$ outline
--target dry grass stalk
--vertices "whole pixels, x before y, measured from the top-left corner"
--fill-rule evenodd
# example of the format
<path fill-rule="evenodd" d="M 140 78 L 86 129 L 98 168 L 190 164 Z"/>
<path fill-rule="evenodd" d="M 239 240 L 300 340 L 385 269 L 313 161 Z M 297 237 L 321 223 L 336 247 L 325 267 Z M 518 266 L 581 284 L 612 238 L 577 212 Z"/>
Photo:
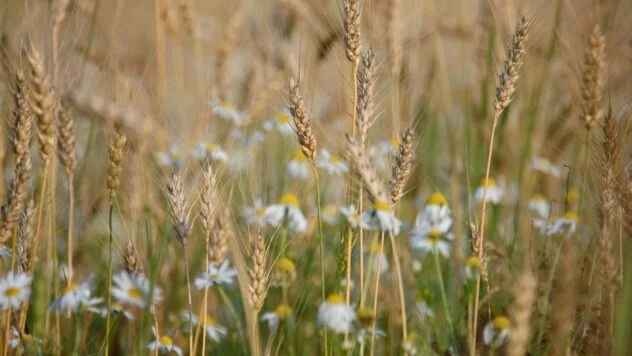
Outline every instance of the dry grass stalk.
<path fill-rule="evenodd" d="M 391 200 L 393 204 L 397 204 L 404 194 L 404 189 L 412 170 L 412 168 L 415 156 L 414 148 L 415 140 L 415 130 L 413 125 L 405 130 L 401 136 L 401 140 L 392 170 L 392 177 L 390 182 L 391 192 Z"/>
<path fill-rule="evenodd" d="M 214 220 L 216 212 L 216 200 L 217 178 L 216 174 L 212 168 L 211 164 L 208 161 L 203 171 L 203 179 L 200 197 L 201 208 L 200 212 L 202 228 L 205 234 L 206 249 L 210 249 L 214 225 Z"/>
<path fill-rule="evenodd" d="M 123 134 L 120 126 L 115 126 L 114 135 L 109 147 L 109 162 L 107 172 L 107 187 L 109 194 L 110 203 L 113 204 L 116 195 L 120 186 L 120 176 L 122 169 L 122 161 L 124 157 L 124 150 L 127 139 L 125 135 Z"/>
<path fill-rule="evenodd" d="M 17 246 L 17 254 L 18 270 L 21 272 L 30 272 L 34 263 L 33 258 L 32 242 L 33 234 L 33 229 L 35 213 L 34 201 L 30 200 L 26 206 L 20 217 L 17 232 L 18 241 Z"/>
<path fill-rule="evenodd" d="M 344 32 L 345 52 L 347 59 L 353 63 L 357 62 L 360 54 L 360 21 L 361 17 L 360 0 L 343 0 L 343 24 Z"/>
<path fill-rule="evenodd" d="M 370 49 L 363 51 L 357 74 L 357 94 L 358 98 L 355 110 L 356 110 L 357 122 L 360 144 L 365 145 L 369 130 L 375 122 L 374 111 L 374 86 L 375 80 L 374 76 L 375 56 L 374 52 Z"/>
<path fill-rule="evenodd" d="M 191 227 L 189 223 L 188 214 L 188 205 L 184 191 L 183 177 L 175 171 L 171 176 L 167 184 L 166 191 L 168 207 L 169 207 L 169 214 L 173 224 L 176 235 L 176 237 L 180 243 L 185 244 L 190 232 Z"/>
<path fill-rule="evenodd" d="M 45 69 L 43 60 L 40 54 L 31 42 L 25 48 L 25 56 L 30 69 L 30 75 L 29 100 L 31 104 L 33 112 L 37 120 L 38 132 L 38 138 L 40 146 L 40 153 L 42 158 L 45 163 L 49 162 L 55 149 L 55 118 L 57 107 L 57 102 L 55 94 L 51 85 L 49 77 Z"/>
<path fill-rule="evenodd" d="M 250 255 L 251 265 L 248 272 L 250 278 L 248 299 L 251 306 L 257 314 L 261 310 L 267 294 L 269 282 L 268 279 L 269 275 L 268 268 L 268 253 L 264 238 L 261 233 L 256 233 L 251 238 L 251 248 Z"/>
<path fill-rule="evenodd" d="M 576 265 L 575 251 L 572 240 L 564 240 L 560 257 L 560 270 L 554 285 L 552 298 L 551 333 L 551 356 L 564 356 L 568 354 L 569 340 L 575 324 L 576 284 L 577 269 Z"/>
<path fill-rule="evenodd" d="M 22 72 L 18 71 L 16 75 L 15 87 L 13 93 L 14 106 L 11 125 L 13 150 L 15 154 L 15 174 L 9 190 L 7 200 L 5 204 L 2 208 L 1 216 L 0 235 L 0 243 L 4 243 L 11 238 L 16 223 L 17 223 L 24 208 L 24 203 L 29 191 L 29 182 L 31 174 L 31 158 L 30 153 L 31 131 L 31 122 L 32 118 L 30 109 L 26 99 L 25 90 L 25 82 Z"/>
<path fill-rule="evenodd" d="M 295 129 L 301 149 L 307 158 L 311 160 L 315 158 L 317 147 L 317 142 L 313 133 L 311 120 L 307 115 L 304 103 L 303 97 L 300 91 L 300 82 L 292 77 L 290 83 L 289 93 L 290 111 L 292 115 Z"/>
<path fill-rule="evenodd" d="M 528 265 L 519 277 L 516 283 L 514 291 L 514 301 L 511 307 L 510 315 L 514 318 L 512 322 L 513 328 L 511 334 L 508 350 L 508 356 L 522 356 L 526 355 L 527 348 L 531 329 L 530 321 L 536 296 L 536 289 L 537 283 L 534 275 Z"/>
<path fill-rule="evenodd" d="M 599 25 L 595 25 L 588 42 L 584 58 L 581 89 L 582 101 L 582 105 L 581 118 L 585 126 L 589 130 L 602 120 L 603 112 L 601 107 L 604 76 L 605 58 L 605 38 L 602 34 Z"/>
<path fill-rule="evenodd" d="M 370 199 L 374 203 L 386 203 L 391 201 L 391 200 L 383 183 L 378 177 L 376 172 L 370 163 L 365 151 L 361 145 L 351 137 L 347 136 L 347 154 L 355 172 L 361 179 L 364 184 L 365 189 L 368 191 Z"/>
<path fill-rule="evenodd" d="M 59 128 L 58 133 L 58 153 L 62 166 L 63 166 L 68 177 L 73 176 L 76 168 L 76 138 L 73 118 L 66 104 L 61 104 L 58 113 Z"/>
<path fill-rule="evenodd" d="M 519 72 L 522 65 L 525 52 L 525 42 L 527 37 L 530 23 L 523 16 L 517 26 L 513 36 L 511 45 L 508 49 L 507 57 L 504 63 L 504 67 L 498 77 L 498 82 L 496 90 L 495 116 L 499 116 L 504 111 L 511 101 L 516 88 L 516 84 L 519 77 Z"/>
<path fill-rule="evenodd" d="M 227 242 L 230 237 L 231 232 L 225 222 L 228 221 L 228 214 L 226 210 L 221 213 L 217 214 L 216 213 L 214 226 L 211 233 L 208 247 L 209 249 L 209 263 L 219 264 L 223 262 L 226 258 L 228 250 L 228 244 Z"/>

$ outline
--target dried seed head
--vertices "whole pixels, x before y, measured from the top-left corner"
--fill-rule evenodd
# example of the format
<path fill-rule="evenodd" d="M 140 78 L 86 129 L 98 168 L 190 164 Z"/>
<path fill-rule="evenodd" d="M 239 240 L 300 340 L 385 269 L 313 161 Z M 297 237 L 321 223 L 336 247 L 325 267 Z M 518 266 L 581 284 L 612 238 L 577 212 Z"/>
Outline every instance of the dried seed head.
<path fill-rule="evenodd" d="M 29 95 L 29 100 L 31 104 L 32 110 L 37 120 L 38 132 L 38 138 L 40 145 L 40 153 L 44 162 L 49 162 L 55 149 L 55 118 L 57 107 L 57 101 L 47 73 L 44 67 L 44 63 L 39 53 L 31 43 L 25 49 L 25 56 L 29 65 L 30 71 L 29 82 L 30 80 Z"/>
<path fill-rule="evenodd" d="M 166 191 L 170 217 L 171 217 L 174 228 L 178 241 L 184 244 L 190 232 L 191 225 L 189 225 L 187 208 L 188 206 L 184 191 L 182 176 L 176 172 L 174 172 L 168 182 Z"/>
<path fill-rule="evenodd" d="M 368 131 L 375 121 L 374 114 L 373 92 L 374 80 L 374 70 L 375 56 L 372 50 L 368 49 L 362 53 L 362 56 L 357 75 L 357 89 L 358 97 L 356 109 L 358 130 L 359 132 L 360 144 L 365 145 L 368 135 Z"/>
<path fill-rule="evenodd" d="M 69 177 L 73 175 L 76 167 L 76 141 L 73 117 L 70 112 L 67 105 L 61 104 L 58 113 L 59 128 L 58 147 L 58 152 L 60 160 L 66 172 Z"/>
<path fill-rule="evenodd" d="M 312 122 L 307 116 L 303 98 L 300 92 L 300 82 L 291 77 L 290 82 L 289 96 L 290 106 L 290 111 L 292 115 L 296 133 L 302 150 L 306 157 L 312 160 L 315 158 L 317 147 L 316 139 L 312 131 Z"/>
<path fill-rule="evenodd" d="M 582 107 L 581 118 L 587 129 L 591 129 L 597 123 L 601 120 L 603 113 L 601 104 L 602 100 L 603 81 L 604 81 L 603 75 L 605 64 L 605 38 L 602 34 L 599 25 L 595 25 L 588 42 L 584 58 L 584 66 L 582 76 L 582 84 L 581 88 L 582 100 Z"/>
<path fill-rule="evenodd" d="M 110 203 L 113 204 L 115 196 L 120 186 L 120 176 L 122 169 L 122 162 L 124 150 L 127 138 L 122 132 L 121 127 L 117 125 L 115 128 L 113 137 L 109 147 L 109 161 L 107 173 L 107 188 L 109 193 Z"/>
<path fill-rule="evenodd" d="M 525 41 L 527 37 L 530 24 L 525 17 L 522 17 L 516 28 L 516 30 L 513 36 L 511 45 L 508 49 L 507 57 L 504 63 L 503 69 L 498 78 L 498 82 L 496 90 L 495 116 L 499 116 L 504 111 L 511 101 L 516 88 L 516 84 L 519 77 L 519 72 L 522 65 L 525 52 Z"/>
<path fill-rule="evenodd" d="M 250 284 L 248 289 L 249 293 L 249 302 L 251 306 L 257 313 L 261 310 L 267 294 L 269 284 L 268 259 L 268 253 L 263 236 L 259 233 L 255 233 L 251 238 L 251 246 L 250 257 L 251 265 L 248 272 L 250 279 Z"/>
<path fill-rule="evenodd" d="M 215 221 L 214 226 L 211 232 L 208 247 L 209 262 L 212 263 L 218 264 L 222 262 L 226 259 L 228 248 L 228 240 L 230 237 L 231 232 L 227 224 L 228 218 L 228 211 L 224 210 L 223 212 L 216 214 L 214 219 Z"/>
<path fill-rule="evenodd" d="M 143 268 L 136 248 L 132 240 L 127 240 L 126 246 L 123 252 L 123 264 L 124 268 L 127 272 L 131 274 L 138 275 L 143 273 Z"/>
<path fill-rule="evenodd" d="M 360 54 L 360 19 L 361 15 L 360 4 L 360 0 L 343 0 L 343 16 L 344 14 L 343 23 L 344 30 L 345 52 L 346 56 L 350 62 L 357 62 Z"/>
<path fill-rule="evenodd" d="M 386 203 L 391 201 L 382 181 L 378 177 L 366 154 L 365 150 L 359 143 L 349 136 L 347 136 L 347 154 L 354 170 L 356 173 L 364 183 L 364 187 L 368 192 L 370 198 L 373 203 Z"/>
<path fill-rule="evenodd" d="M 414 136 L 415 132 L 413 127 L 408 127 L 401 136 L 401 141 L 392 170 L 392 177 L 390 182 L 391 192 L 391 200 L 394 205 L 400 200 L 404 193 L 404 189 L 407 181 L 411 173 L 414 159 Z"/>
<path fill-rule="evenodd" d="M 18 243 L 16 247 L 17 248 L 18 266 L 20 272 L 30 272 L 33 264 L 33 253 L 32 249 L 34 217 L 35 215 L 34 201 L 31 199 L 21 215 L 19 220 L 17 236 L 18 236 Z"/>

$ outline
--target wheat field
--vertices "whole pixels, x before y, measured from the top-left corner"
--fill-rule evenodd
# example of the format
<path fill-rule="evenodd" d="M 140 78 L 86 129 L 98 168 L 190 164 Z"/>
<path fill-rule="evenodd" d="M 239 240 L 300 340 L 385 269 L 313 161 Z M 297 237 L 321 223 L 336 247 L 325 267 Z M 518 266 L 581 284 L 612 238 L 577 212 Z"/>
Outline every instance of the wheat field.
<path fill-rule="evenodd" d="M 513 356 L 632 355 L 632 22 L 632 2 L 625 0 L 161 0 L 1 0 L 0 5 L 0 205 L 0 356 L 15 355 L 422 355 Z"/>

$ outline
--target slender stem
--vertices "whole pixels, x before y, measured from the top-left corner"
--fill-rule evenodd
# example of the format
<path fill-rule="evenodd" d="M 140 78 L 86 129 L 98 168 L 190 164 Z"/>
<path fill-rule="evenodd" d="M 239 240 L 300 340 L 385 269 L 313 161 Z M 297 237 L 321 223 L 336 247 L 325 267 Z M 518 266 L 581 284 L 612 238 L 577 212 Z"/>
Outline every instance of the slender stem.
<path fill-rule="evenodd" d="M 372 328 L 371 338 L 370 355 L 373 356 L 375 351 L 375 341 L 377 318 L 377 307 L 378 301 L 381 272 L 381 259 L 377 258 L 376 276 L 375 279 L 374 291 L 373 314 L 374 318 Z M 385 235 L 383 230 L 380 236 L 380 248 L 378 256 L 384 254 L 384 249 Z"/>
<path fill-rule="evenodd" d="M 352 96 L 352 137 L 355 138 L 357 130 L 357 109 L 356 111 L 358 99 L 357 90 L 358 87 L 357 82 L 358 67 L 359 63 L 359 58 L 356 58 L 352 63 L 351 67 L 352 75 L 352 89 L 353 87 Z"/>
<path fill-rule="evenodd" d="M 67 178 L 69 203 L 68 214 L 67 250 L 68 268 L 68 276 L 67 285 L 69 288 L 72 284 L 73 278 L 73 236 L 74 214 L 74 192 L 73 185 L 74 177 L 72 173 Z"/>
<path fill-rule="evenodd" d="M 324 239 L 322 233 L 321 207 L 320 194 L 320 185 L 318 171 L 313 161 L 312 163 L 312 169 L 314 174 L 316 189 L 317 220 L 318 228 L 318 234 L 320 254 L 321 276 L 321 292 L 322 300 L 325 300 L 326 296 L 325 283 L 326 268 L 325 263 L 324 248 Z M 325 355 L 329 354 L 328 353 L 328 334 L 326 328 L 324 331 Z"/>
<path fill-rule="evenodd" d="M 392 233 L 389 232 L 389 236 L 391 243 L 396 272 L 398 278 L 398 282 L 400 302 L 400 309 L 402 321 L 402 332 L 403 340 L 405 343 L 408 339 L 407 328 L 407 318 L 405 298 L 403 282 L 400 261 L 396 241 Z"/>
<path fill-rule="evenodd" d="M 108 215 L 108 279 L 107 283 L 108 288 L 107 297 L 107 304 L 106 325 L 105 348 L 105 355 L 109 356 L 110 331 L 111 325 L 112 297 L 111 288 L 112 290 L 112 255 L 113 233 L 113 214 L 114 206 L 112 201 L 110 204 Z"/>
<path fill-rule="evenodd" d="M 445 285 L 442 273 L 441 263 L 440 263 L 438 250 L 434 250 L 433 253 L 436 269 L 436 270 L 440 285 L 440 289 L 443 307 L 450 330 L 450 335 L 453 335 L 454 330 L 452 321 L 448 305 Z"/>
<path fill-rule="evenodd" d="M 183 249 L 186 278 L 187 286 L 188 309 L 191 317 L 193 317 L 192 297 L 191 288 L 190 278 L 189 261 L 188 254 L 185 241 L 183 241 L 182 247 Z M 193 352 L 193 334 L 191 331 L 188 338 L 189 340 L 189 352 Z"/>
<path fill-rule="evenodd" d="M 12 311 L 10 307 L 6 312 L 5 315 L 6 319 L 5 326 L 4 343 L 3 352 L 3 356 L 7 356 L 9 348 L 9 343 L 10 331 L 11 325 L 10 327 L 11 313 Z"/>

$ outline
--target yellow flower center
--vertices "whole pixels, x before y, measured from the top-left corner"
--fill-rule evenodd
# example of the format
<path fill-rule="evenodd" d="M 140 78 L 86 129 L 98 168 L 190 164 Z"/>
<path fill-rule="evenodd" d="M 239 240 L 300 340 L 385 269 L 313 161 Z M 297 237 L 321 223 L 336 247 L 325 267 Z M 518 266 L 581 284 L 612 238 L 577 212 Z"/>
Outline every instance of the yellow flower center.
<path fill-rule="evenodd" d="M 215 326 L 217 323 L 215 319 L 210 315 L 206 315 L 203 319 L 203 325 L 206 326 Z"/>
<path fill-rule="evenodd" d="M 345 303 L 345 299 L 344 299 L 343 295 L 342 295 L 338 293 L 331 293 L 327 298 L 327 303 L 332 304 L 341 304 Z"/>
<path fill-rule="evenodd" d="M 161 345 L 167 346 L 171 346 L 173 345 L 173 341 L 172 338 L 166 335 L 162 336 L 161 336 L 159 340 Z"/>
<path fill-rule="evenodd" d="M 20 294 L 21 289 L 17 287 L 10 287 L 6 289 L 4 293 L 5 297 L 11 298 L 15 297 Z"/>
<path fill-rule="evenodd" d="M 76 285 L 73 283 L 69 283 L 65 288 L 64 290 L 64 294 L 67 294 L 72 292 L 76 289 Z"/>
<path fill-rule="evenodd" d="M 206 143 L 205 146 L 206 150 L 209 151 L 214 151 L 218 149 L 220 147 L 216 144 L 212 143 Z"/>
<path fill-rule="evenodd" d="M 294 273 L 295 269 L 295 265 L 293 261 L 290 259 L 286 257 L 282 257 L 277 261 L 276 265 L 277 269 L 281 271 L 281 272 L 290 273 Z"/>
<path fill-rule="evenodd" d="M 281 204 L 286 205 L 297 207 L 299 206 L 299 201 L 298 197 L 294 194 L 290 193 L 286 193 L 281 197 L 280 202 Z"/>
<path fill-rule="evenodd" d="M 280 319 L 284 319 L 288 317 L 292 314 L 292 309 L 289 305 L 285 304 L 279 304 L 275 310 L 275 312 L 276 316 Z"/>
<path fill-rule="evenodd" d="M 290 121 L 290 116 L 287 114 L 283 112 L 279 112 L 276 116 L 276 120 L 278 124 L 288 124 Z"/>
<path fill-rule="evenodd" d="M 426 202 L 426 204 L 431 205 L 446 205 L 447 201 L 445 197 L 442 193 L 438 192 L 433 192 L 428 198 Z"/>
<path fill-rule="evenodd" d="M 400 142 L 401 141 L 397 138 L 394 138 L 389 141 L 389 142 L 391 146 L 391 147 L 396 148 L 399 146 Z"/>
<path fill-rule="evenodd" d="M 335 164 L 337 163 L 341 163 L 342 161 L 342 160 L 339 156 L 335 155 L 332 154 L 330 157 L 330 161 Z"/>
<path fill-rule="evenodd" d="M 378 253 L 380 249 L 380 245 L 378 241 L 377 240 L 373 240 L 369 246 L 369 252 L 375 254 L 377 254 Z"/>
<path fill-rule="evenodd" d="M 294 155 L 293 160 L 298 161 L 306 161 L 307 159 L 307 158 L 303 152 L 302 150 L 297 150 Z"/>
<path fill-rule="evenodd" d="M 373 208 L 377 211 L 390 211 L 391 209 L 391 205 L 387 202 L 379 200 L 373 204 Z"/>
<path fill-rule="evenodd" d="M 141 299 L 143 296 L 143 292 L 137 287 L 132 287 L 127 290 L 127 294 L 130 298 L 135 299 Z"/>
<path fill-rule="evenodd" d="M 577 222 L 578 220 L 578 214 L 574 211 L 569 211 L 565 213 L 564 218 L 565 218 L 572 221 Z"/>
<path fill-rule="evenodd" d="M 495 181 L 493 178 L 489 178 L 487 179 L 483 178 L 481 182 L 481 186 L 486 188 L 491 187 L 497 186 L 496 185 Z"/>
<path fill-rule="evenodd" d="M 546 202 L 546 198 L 538 193 L 531 198 L 531 202 L 537 203 Z"/>
<path fill-rule="evenodd" d="M 362 307 L 360 308 L 359 308 L 357 312 L 358 319 L 362 325 L 369 325 L 373 322 L 374 318 L 374 316 L 373 312 L 370 308 Z"/>
<path fill-rule="evenodd" d="M 493 321 L 493 327 L 498 330 L 505 330 L 509 328 L 510 324 L 510 320 L 506 317 L 502 316 L 497 316 Z"/>
<path fill-rule="evenodd" d="M 471 256 L 467 259 L 466 264 L 469 268 L 475 269 L 479 269 L 481 265 L 481 263 L 480 259 L 476 256 Z"/>
<path fill-rule="evenodd" d="M 437 229 L 433 229 L 429 232 L 428 237 L 428 239 L 433 243 L 437 243 L 440 239 L 442 235 L 441 231 Z"/>
<path fill-rule="evenodd" d="M 579 191 L 575 188 L 571 188 L 568 192 L 566 198 L 567 203 L 570 204 L 574 204 L 578 202 L 579 198 Z"/>

